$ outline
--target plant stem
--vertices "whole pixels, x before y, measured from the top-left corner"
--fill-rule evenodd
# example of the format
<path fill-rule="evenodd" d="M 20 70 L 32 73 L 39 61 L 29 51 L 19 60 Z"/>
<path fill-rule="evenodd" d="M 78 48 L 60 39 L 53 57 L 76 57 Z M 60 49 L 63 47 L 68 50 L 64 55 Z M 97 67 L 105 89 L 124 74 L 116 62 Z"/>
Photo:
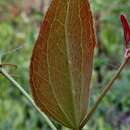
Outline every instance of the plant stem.
<path fill-rule="evenodd" d="M 122 70 L 123 70 L 125 66 L 128 62 L 128 58 L 125 59 L 125 60 L 120 66 L 118 70 L 112 79 L 106 86 L 103 90 L 101 94 L 97 100 L 95 104 L 88 114 L 86 115 L 84 120 L 81 122 L 80 127 L 81 128 L 83 128 L 88 121 L 94 113 L 99 105 L 103 98 L 112 87 L 113 84 L 116 80 L 120 74 Z"/>
<path fill-rule="evenodd" d="M 0 73 L 7 79 L 16 87 L 20 90 L 20 91 L 27 99 L 34 107 L 44 118 L 48 124 L 51 128 L 53 130 L 57 130 L 53 123 L 51 121 L 39 108 L 34 102 L 32 98 L 30 96 L 22 87 L 23 86 L 18 85 L 20 84 L 16 82 L 15 79 L 13 79 L 1 66 L 0 69 Z"/>

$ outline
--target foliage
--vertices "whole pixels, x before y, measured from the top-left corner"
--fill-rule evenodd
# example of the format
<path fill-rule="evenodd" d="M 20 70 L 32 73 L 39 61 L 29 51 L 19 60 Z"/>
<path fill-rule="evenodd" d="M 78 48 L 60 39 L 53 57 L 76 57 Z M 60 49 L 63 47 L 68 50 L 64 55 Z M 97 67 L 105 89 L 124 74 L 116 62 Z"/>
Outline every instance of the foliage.
<path fill-rule="evenodd" d="M 90 10 L 89 2 L 81 0 L 79 4 L 77 0 L 68 3 L 68 1 L 64 2 L 52 1 L 50 8 L 49 8 L 42 24 L 39 36 L 34 48 L 31 60 L 30 73 L 30 81 L 33 94 L 35 100 L 37 104 L 41 109 L 43 111 L 50 116 L 62 124 L 68 127 L 76 130 L 79 129 L 81 123 L 84 119 L 87 112 L 87 108 L 89 99 L 90 82 L 92 73 L 92 66 L 94 49 L 96 42 L 94 33 L 93 24 L 92 14 Z M 80 12 L 80 19 L 78 13 L 75 12 Z M 77 8 L 81 5 L 81 9 Z"/>

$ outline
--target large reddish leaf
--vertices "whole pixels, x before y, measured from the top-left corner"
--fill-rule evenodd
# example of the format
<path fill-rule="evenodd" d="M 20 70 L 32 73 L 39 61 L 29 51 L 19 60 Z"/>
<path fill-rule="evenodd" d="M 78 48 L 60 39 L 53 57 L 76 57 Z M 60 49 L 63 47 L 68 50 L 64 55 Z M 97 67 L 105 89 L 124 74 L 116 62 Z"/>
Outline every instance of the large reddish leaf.
<path fill-rule="evenodd" d="M 93 53 L 95 42 L 95 37 L 94 33 L 93 24 L 92 14 L 90 10 L 89 1 L 87 0 L 53 0 L 49 8 L 42 24 L 39 36 L 34 48 L 30 68 L 30 82 L 34 99 L 36 103 L 40 108 L 43 111 L 48 115 L 56 120 L 66 126 L 74 129 L 79 128 L 80 123 L 84 118 L 84 117 L 87 112 L 87 108 L 89 96 L 89 92 L 92 69 Z"/>

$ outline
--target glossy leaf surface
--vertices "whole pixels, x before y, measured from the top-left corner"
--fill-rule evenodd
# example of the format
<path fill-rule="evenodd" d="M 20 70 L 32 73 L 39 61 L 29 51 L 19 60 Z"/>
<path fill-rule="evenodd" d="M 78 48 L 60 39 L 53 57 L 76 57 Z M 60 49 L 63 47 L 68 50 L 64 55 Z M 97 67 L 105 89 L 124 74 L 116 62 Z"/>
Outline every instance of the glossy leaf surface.
<path fill-rule="evenodd" d="M 48 115 L 67 127 L 74 128 L 79 128 L 80 123 L 84 118 L 87 111 L 87 107 L 89 96 L 89 90 L 92 70 L 93 52 L 95 44 L 95 38 L 93 26 L 93 22 L 92 15 L 90 9 L 89 0 L 53 0 L 49 8 L 42 24 L 39 36 L 34 48 L 30 68 L 30 82 L 34 99 L 36 103 L 40 108 L 43 111 Z"/>

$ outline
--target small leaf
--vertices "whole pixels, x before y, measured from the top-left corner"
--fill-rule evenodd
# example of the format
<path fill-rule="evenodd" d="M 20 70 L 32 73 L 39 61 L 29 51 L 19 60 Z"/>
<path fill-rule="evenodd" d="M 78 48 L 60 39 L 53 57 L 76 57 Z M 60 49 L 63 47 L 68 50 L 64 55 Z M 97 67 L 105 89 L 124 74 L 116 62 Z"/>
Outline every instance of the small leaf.
<path fill-rule="evenodd" d="M 125 48 L 128 48 L 128 44 L 130 41 L 130 27 L 126 18 L 124 15 L 121 15 L 120 17 L 122 25 L 124 30 L 124 34 L 125 44 Z"/>
<path fill-rule="evenodd" d="M 30 68 L 30 82 L 34 99 L 36 103 L 40 108 L 44 112 L 49 116 L 52 117 L 59 122 L 67 127 L 76 129 L 79 128 L 81 122 L 84 118 L 87 112 L 87 108 L 89 97 L 89 92 L 92 69 L 93 55 L 94 47 L 96 42 L 94 33 L 93 24 L 92 14 L 90 10 L 89 0 L 53 0 L 49 8 L 42 24 L 39 36 L 34 48 Z"/>
<path fill-rule="evenodd" d="M 125 46 L 125 53 L 124 57 L 127 59 L 129 59 L 130 57 L 129 53 L 130 55 L 129 41 L 130 43 L 130 27 L 126 18 L 124 15 L 121 15 L 120 17 L 123 28 L 124 32 Z"/>

